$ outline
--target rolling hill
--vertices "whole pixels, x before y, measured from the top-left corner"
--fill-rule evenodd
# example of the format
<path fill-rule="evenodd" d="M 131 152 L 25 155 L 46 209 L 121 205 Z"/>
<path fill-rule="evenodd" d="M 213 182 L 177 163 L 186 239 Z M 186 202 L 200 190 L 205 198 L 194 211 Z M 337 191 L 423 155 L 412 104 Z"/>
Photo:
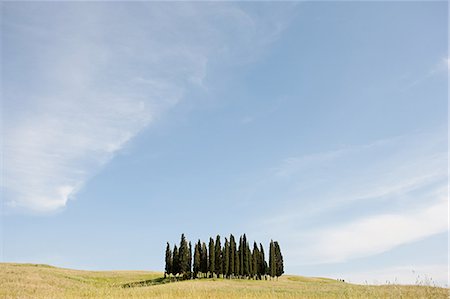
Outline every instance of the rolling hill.
<path fill-rule="evenodd" d="M 174 282 L 164 279 L 161 272 L 135 271 L 89 271 L 65 269 L 41 264 L 30 264 L 0 263 L 0 298 L 449 298 L 449 289 L 423 285 L 406 286 L 402 285 L 386 285 L 378 286 L 349 284 L 331 279 L 284 275 L 277 280 L 260 281 L 250 280 L 204 279 Z"/>

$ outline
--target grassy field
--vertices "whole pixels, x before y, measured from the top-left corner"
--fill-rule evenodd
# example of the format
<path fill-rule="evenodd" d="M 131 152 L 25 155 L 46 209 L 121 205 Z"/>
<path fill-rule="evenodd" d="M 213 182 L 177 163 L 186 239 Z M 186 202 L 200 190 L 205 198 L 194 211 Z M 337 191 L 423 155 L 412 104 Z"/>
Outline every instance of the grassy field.
<path fill-rule="evenodd" d="M 163 279 L 161 272 L 131 271 L 83 271 L 58 268 L 46 265 L 1 263 L 0 268 L 0 298 L 165 298 L 448 298 L 450 290 L 428 286 L 410 286 L 392 285 L 374 286 L 349 284 L 326 278 L 315 278 L 285 275 L 274 281 L 235 280 L 219 279 L 207 279 L 173 282 L 169 282 Z"/>

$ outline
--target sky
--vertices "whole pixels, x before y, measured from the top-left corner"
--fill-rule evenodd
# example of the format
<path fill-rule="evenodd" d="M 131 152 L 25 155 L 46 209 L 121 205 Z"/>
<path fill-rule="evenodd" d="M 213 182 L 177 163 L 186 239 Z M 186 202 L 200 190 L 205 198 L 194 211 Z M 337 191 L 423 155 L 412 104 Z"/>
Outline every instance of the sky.
<path fill-rule="evenodd" d="M 165 243 L 177 243 L 182 232 L 193 242 L 213 236 L 246 235 L 267 247 L 271 239 L 279 241 L 284 257 L 286 274 L 340 278 L 355 283 L 428 282 L 448 286 L 448 2 L 415 2 L 1 2 L 2 69 L 1 262 L 31 262 L 78 269 L 128 269 L 163 270 Z"/>

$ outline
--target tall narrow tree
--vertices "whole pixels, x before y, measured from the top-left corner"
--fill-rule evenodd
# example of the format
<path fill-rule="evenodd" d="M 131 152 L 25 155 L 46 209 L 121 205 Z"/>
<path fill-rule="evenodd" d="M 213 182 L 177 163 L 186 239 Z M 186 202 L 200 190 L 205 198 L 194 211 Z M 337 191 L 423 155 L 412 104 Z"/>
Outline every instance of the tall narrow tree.
<path fill-rule="evenodd" d="M 254 243 L 252 255 L 252 276 L 255 278 L 260 279 L 259 272 L 260 255 L 258 247 L 255 241 Z"/>
<path fill-rule="evenodd" d="M 194 254 L 193 271 L 193 278 L 196 279 L 201 268 L 201 254 L 200 239 L 199 242 L 195 244 L 194 250 Z"/>
<path fill-rule="evenodd" d="M 236 249 L 236 245 L 234 237 L 231 233 L 230 236 L 230 243 L 229 262 L 229 274 L 228 272 L 229 277 L 233 277 L 235 274 L 235 261 Z"/>
<path fill-rule="evenodd" d="M 176 245 L 174 245 L 173 253 L 173 257 L 172 262 L 173 260 L 172 269 L 172 273 L 175 277 L 176 276 L 179 274 L 180 264 L 178 249 Z"/>
<path fill-rule="evenodd" d="M 229 268 L 230 250 L 229 242 L 226 237 L 225 239 L 225 243 L 223 253 L 223 275 L 228 278 L 230 273 L 229 272 Z"/>
<path fill-rule="evenodd" d="M 235 277 L 239 277 L 241 272 L 240 271 L 241 267 L 240 266 L 240 254 L 238 248 L 236 248 L 235 253 L 234 265 L 235 267 L 234 275 Z M 237 247 L 237 244 L 236 245 Z"/>
<path fill-rule="evenodd" d="M 189 253 L 188 262 L 189 260 L 188 265 L 188 277 L 189 279 L 192 278 L 192 245 L 190 241 L 189 243 Z"/>
<path fill-rule="evenodd" d="M 215 249 L 215 272 L 217 277 L 220 277 L 220 275 L 222 272 L 222 249 L 221 245 L 220 236 L 218 235 L 216 236 Z"/>
<path fill-rule="evenodd" d="M 276 276 L 276 259 L 275 252 L 274 243 L 271 239 L 269 251 L 269 273 L 272 278 Z"/>
<path fill-rule="evenodd" d="M 244 256 L 243 254 L 245 250 L 243 239 L 243 238 L 244 237 L 240 236 L 238 252 L 239 254 L 239 275 L 241 278 L 244 274 Z"/>
<path fill-rule="evenodd" d="M 167 241 L 167 245 L 165 255 L 165 266 L 164 279 L 167 275 L 171 276 L 170 275 L 172 271 L 172 252 L 170 248 L 170 245 Z"/>
<path fill-rule="evenodd" d="M 274 246 L 276 265 L 275 274 L 277 277 L 281 276 L 284 272 L 283 258 L 282 256 L 280 247 L 277 241 L 274 242 Z"/>
<path fill-rule="evenodd" d="M 264 251 L 262 244 L 260 242 L 260 265 L 261 263 L 260 273 L 258 273 L 266 279 L 267 272 L 268 270 L 267 261 L 266 263 Z"/>
<path fill-rule="evenodd" d="M 206 277 L 207 276 L 209 264 L 208 259 L 208 253 L 206 245 L 204 241 L 201 246 L 201 271 L 204 277 Z"/>
<path fill-rule="evenodd" d="M 189 271 L 189 251 L 188 244 L 187 242 L 184 234 L 182 234 L 181 237 L 179 250 L 180 270 L 179 268 L 180 274 L 184 277 L 182 278 L 187 278 Z"/>
<path fill-rule="evenodd" d="M 253 278 L 253 263 L 252 252 L 250 248 L 248 242 L 247 244 L 247 250 L 248 266 L 248 274 L 249 278 Z"/>
<path fill-rule="evenodd" d="M 214 241 L 211 237 L 209 243 L 209 269 L 210 277 L 212 278 L 215 271 L 215 252 Z"/>
<path fill-rule="evenodd" d="M 246 235 L 244 233 L 243 238 L 243 246 L 242 250 L 243 262 L 243 275 L 247 277 L 250 274 L 249 251 Z"/>

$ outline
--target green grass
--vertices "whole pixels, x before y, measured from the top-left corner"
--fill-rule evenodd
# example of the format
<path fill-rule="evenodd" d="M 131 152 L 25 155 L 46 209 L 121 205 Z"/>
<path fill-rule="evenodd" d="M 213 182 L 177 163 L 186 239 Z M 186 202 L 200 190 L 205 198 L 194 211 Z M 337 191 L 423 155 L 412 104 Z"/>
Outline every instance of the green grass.
<path fill-rule="evenodd" d="M 248 280 L 206 279 L 173 282 L 163 278 L 161 272 L 133 271 L 83 271 L 58 268 L 47 265 L 0 263 L 0 298 L 449 298 L 449 290 L 428 285 L 416 285 L 412 286 L 394 285 L 371 286 L 367 285 L 356 285 L 337 281 L 333 279 L 284 275 L 277 280 L 261 281 Z"/>

